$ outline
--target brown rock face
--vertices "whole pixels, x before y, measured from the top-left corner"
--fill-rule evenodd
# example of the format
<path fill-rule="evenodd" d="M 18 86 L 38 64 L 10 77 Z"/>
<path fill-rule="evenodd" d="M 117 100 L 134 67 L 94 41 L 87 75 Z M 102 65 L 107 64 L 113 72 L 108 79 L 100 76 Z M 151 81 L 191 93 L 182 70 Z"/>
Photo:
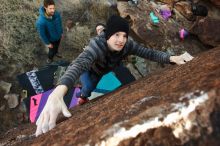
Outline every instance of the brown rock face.
<path fill-rule="evenodd" d="M 154 43 L 153 38 L 157 37 L 158 40 L 163 42 L 163 37 L 161 31 L 160 33 L 158 27 L 156 32 L 149 26 L 151 28 L 149 29 L 148 30 L 147 26 L 150 25 L 149 13 L 151 8 L 150 7 L 150 6 L 145 3 L 141 2 L 143 4 L 141 4 L 139 9 L 133 8 L 135 7 L 131 7 L 126 3 L 128 2 L 118 2 L 118 6 L 117 7 L 121 16 L 124 17 L 130 17 L 130 18 L 132 22 L 131 27 L 134 32 L 143 40 L 144 40 L 150 45 L 154 46 L 157 43 Z M 148 39 L 144 39 L 147 37 L 148 37 Z"/>
<path fill-rule="evenodd" d="M 111 146 L 118 145 L 123 146 L 134 145 L 138 146 L 147 145 L 181 145 L 185 144 L 202 146 L 209 145 L 219 145 L 219 136 L 220 94 L 220 67 L 220 47 L 219 47 L 203 53 L 195 57 L 192 61 L 180 66 L 171 66 L 162 72 L 151 75 L 119 89 L 116 91 L 92 101 L 89 103 L 72 109 L 71 111 L 73 116 L 67 120 L 60 119 L 56 128 L 45 134 L 35 139 L 32 135 L 36 129 L 34 125 L 12 130 L 3 135 L 4 139 L 0 138 L 0 144 L 23 145 L 72 145 L 76 146 L 87 145 L 105 145 Z"/>
<path fill-rule="evenodd" d="M 188 2 L 183 1 L 179 2 L 175 4 L 175 8 L 185 17 L 189 20 L 193 19 L 192 18 L 191 4 Z"/>
<path fill-rule="evenodd" d="M 166 38 L 166 37 L 164 34 L 168 33 L 166 31 L 167 29 L 162 21 L 162 19 L 154 9 L 152 5 L 148 2 L 140 1 L 140 3 L 138 6 L 138 8 L 134 7 L 130 7 L 126 2 L 118 2 L 118 7 L 117 7 L 119 12 L 122 17 L 130 17 L 131 22 L 131 28 L 135 33 L 142 41 L 144 43 L 149 46 L 156 48 L 162 48 L 163 44 L 165 44 Z M 160 17 L 160 22 L 157 26 L 153 26 L 149 15 L 150 13 L 151 12 L 155 12 L 155 15 L 159 17 Z M 169 25 L 169 30 L 173 30 L 175 31 L 175 29 L 170 29 L 172 26 Z M 170 32 L 171 35 L 175 33 L 175 32 Z"/>
<path fill-rule="evenodd" d="M 194 54 L 202 51 L 200 50 L 205 50 L 204 45 L 196 38 L 192 36 L 184 41 L 180 41 L 179 34 L 180 29 L 184 28 L 186 29 L 191 27 L 192 22 L 187 20 L 180 12 L 175 9 L 175 13 L 167 20 L 164 19 L 159 12 L 160 9 L 163 5 L 154 2 L 144 1 L 139 1 L 139 3 L 136 7 L 130 6 L 125 2 L 119 1 L 117 7 L 119 12 L 122 17 L 129 19 L 132 32 L 136 35 L 132 36 L 138 41 L 143 43 L 147 47 L 149 47 L 169 52 L 176 54 L 180 54 L 180 52 L 187 51 Z M 149 13 L 153 12 L 159 18 L 159 22 L 157 25 L 153 25 Z M 183 6 L 182 14 L 186 11 L 186 16 L 189 11 L 188 3 L 186 3 L 187 7 Z M 178 7 L 181 10 L 182 7 L 177 5 L 176 8 Z M 167 5 L 168 8 L 171 5 Z M 189 16 L 190 18 L 190 13 Z"/>
<path fill-rule="evenodd" d="M 220 1 L 218 0 L 210 0 L 213 4 L 220 8 Z"/>
<path fill-rule="evenodd" d="M 158 0 L 160 1 L 167 4 L 171 4 L 175 1 L 173 0 Z"/>
<path fill-rule="evenodd" d="M 208 18 L 208 17 L 204 19 L 201 19 L 195 27 L 194 26 L 193 33 L 195 33 L 199 37 L 201 41 L 207 44 L 212 46 L 216 46 L 220 45 L 220 28 L 219 30 L 220 23 L 220 19 Z"/>

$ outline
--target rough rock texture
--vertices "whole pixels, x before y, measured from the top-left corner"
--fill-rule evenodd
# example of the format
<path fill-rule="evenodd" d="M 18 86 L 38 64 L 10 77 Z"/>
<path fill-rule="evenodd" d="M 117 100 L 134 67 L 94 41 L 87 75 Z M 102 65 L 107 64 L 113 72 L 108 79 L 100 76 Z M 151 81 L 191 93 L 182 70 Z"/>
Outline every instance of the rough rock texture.
<path fill-rule="evenodd" d="M 211 18 L 207 17 L 208 18 L 201 19 L 198 23 L 193 29 L 193 33 L 197 35 L 200 39 L 203 42 L 211 46 L 219 46 L 220 44 L 220 29 L 218 29 L 220 26 L 220 19 Z"/>
<path fill-rule="evenodd" d="M 218 0 L 209 0 L 218 7 L 220 8 L 220 1 Z"/>
<path fill-rule="evenodd" d="M 177 10 L 185 17 L 189 20 L 192 19 L 191 4 L 187 2 L 184 1 L 180 1 L 182 2 L 179 2 L 174 5 Z"/>
<path fill-rule="evenodd" d="M 15 94 L 7 94 L 3 97 L 7 100 L 8 104 L 8 107 L 11 108 L 15 108 L 19 103 L 19 95 Z"/>
<path fill-rule="evenodd" d="M 176 3 L 174 2 L 178 0 L 159 0 L 159 1 L 167 4 L 171 4 Z M 220 1 L 218 0 L 210 0 L 210 2 L 211 2 L 218 7 L 220 7 Z M 203 0 L 189 0 L 195 3 L 201 2 Z"/>
<path fill-rule="evenodd" d="M 171 18 L 168 21 L 164 20 L 158 12 L 159 7 L 164 4 L 159 3 L 151 2 L 144 0 L 140 0 L 138 6 L 134 7 L 129 6 L 127 2 L 118 2 L 118 10 L 121 16 L 128 18 L 131 22 L 131 28 L 140 39 L 145 45 L 151 47 L 161 50 L 171 50 L 172 53 L 177 54 L 183 51 L 188 51 L 194 54 L 200 52 L 207 47 L 203 45 L 197 39 L 192 36 L 188 39 L 183 42 L 179 39 L 178 33 L 181 28 L 189 29 L 193 23 L 185 18 L 192 17 L 192 14 L 190 10 L 190 6 L 189 2 L 177 2 L 173 7 L 169 5 L 174 11 Z M 158 15 L 160 22 L 157 26 L 153 26 L 149 15 L 150 12 L 154 12 L 157 17 Z"/>
<path fill-rule="evenodd" d="M 48 133 L 36 138 L 33 137 L 35 126 L 26 125 L 26 128 L 23 127 L 21 132 L 15 129 L 10 131 L 4 135 L 5 139 L 0 142 L 1 144 L 24 145 L 103 145 L 119 145 L 123 146 L 132 145 L 140 146 L 145 145 L 200 145 L 198 146 L 212 145 L 216 146 L 220 144 L 219 126 L 220 88 L 220 49 L 219 47 L 197 55 L 191 62 L 181 66 L 171 66 L 162 72 L 158 72 L 135 82 L 112 93 L 92 101 L 85 105 L 74 108 L 71 111 L 73 116 L 66 120 L 62 118 L 56 128 Z"/>
<path fill-rule="evenodd" d="M 189 2 L 179 2 L 174 5 L 168 2 L 168 6 L 173 10 L 172 17 L 167 20 L 169 21 L 163 19 L 159 12 L 160 8 L 165 3 L 160 3 L 155 1 L 139 0 L 139 4 L 136 6 L 130 6 L 127 2 L 123 1 L 118 1 L 117 9 L 122 17 L 127 18 L 130 22 L 131 30 L 133 31 L 132 35 L 135 36 L 135 40 L 142 43 L 147 47 L 148 47 L 164 51 L 172 55 L 178 55 L 186 51 L 193 55 L 207 49 L 207 48 L 198 38 L 193 35 L 189 35 L 184 41 L 180 40 L 179 33 L 180 29 L 184 28 L 188 30 L 194 22 L 187 20 L 191 19 L 192 15 Z M 163 65 L 155 63 L 150 62 L 146 60 L 143 62 L 146 64 L 148 72 L 141 75 L 146 76 L 150 72 L 163 68 Z M 156 16 L 160 19 L 160 23 L 157 25 L 153 25 L 149 15 L 151 11 L 154 12 Z"/>
<path fill-rule="evenodd" d="M 160 1 L 167 4 L 171 4 L 175 1 L 173 0 L 158 0 Z"/>
<path fill-rule="evenodd" d="M 173 0 L 171 1 L 162 1 L 164 3 L 160 3 L 156 1 L 139 0 L 139 4 L 136 6 L 129 6 L 127 2 L 123 1 L 118 2 L 118 10 L 121 16 L 127 18 L 130 22 L 132 31 L 133 31 L 138 41 L 143 43 L 145 46 L 165 51 L 173 55 L 177 55 L 187 51 L 193 55 L 203 51 L 210 47 L 218 46 L 219 42 L 219 38 L 218 31 L 212 30 L 219 26 L 218 22 L 219 20 L 220 10 L 214 6 L 208 1 L 199 1 L 199 4 L 205 5 L 209 10 L 209 14 L 207 20 L 205 24 L 201 24 L 196 21 L 197 20 L 196 16 L 193 16 L 191 10 L 191 5 L 190 1 L 182 1 L 178 2 Z M 163 19 L 159 12 L 160 8 L 165 3 L 169 6 L 172 11 L 172 16 L 167 20 L 169 21 Z M 184 41 L 179 39 L 179 31 L 183 28 L 189 32 L 192 28 L 197 31 L 191 33 L 186 37 Z M 160 19 L 160 23 L 157 25 L 153 25 L 149 15 L 150 12 L 154 12 L 156 16 Z M 158 69 L 162 67 L 159 65 L 152 64 L 145 60 L 147 67 L 150 72 Z M 147 74 L 143 74 L 144 76 Z"/>
<path fill-rule="evenodd" d="M 0 90 L 3 95 L 9 93 L 10 91 L 10 89 L 12 85 L 11 83 L 3 82 L 5 81 L 0 81 Z"/>

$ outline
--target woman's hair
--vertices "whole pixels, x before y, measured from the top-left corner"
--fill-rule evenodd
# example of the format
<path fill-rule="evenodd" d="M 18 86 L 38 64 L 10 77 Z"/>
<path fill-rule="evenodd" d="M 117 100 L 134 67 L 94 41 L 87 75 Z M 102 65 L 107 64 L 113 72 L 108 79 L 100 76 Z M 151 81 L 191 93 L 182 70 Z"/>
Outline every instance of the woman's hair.
<path fill-rule="evenodd" d="M 55 5 L 55 4 L 54 0 L 44 0 L 43 4 L 45 5 L 43 6 L 47 8 L 49 5 Z"/>

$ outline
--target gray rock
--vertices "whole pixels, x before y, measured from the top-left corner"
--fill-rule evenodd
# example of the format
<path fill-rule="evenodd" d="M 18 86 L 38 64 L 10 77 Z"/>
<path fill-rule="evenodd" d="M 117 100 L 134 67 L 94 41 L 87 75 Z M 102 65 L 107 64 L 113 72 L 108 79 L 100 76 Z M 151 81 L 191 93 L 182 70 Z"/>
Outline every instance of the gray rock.
<path fill-rule="evenodd" d="M 134 77 L 135 77 L 136 80 L 142 77 L 140 73 L 137 71 L 133 65 L 134 64 L 128 63 L 126 66 Z"/>
<path fill-rule="evenodd" d="M 3 105 L 0 107 L 0 111 L 4 111 L 5 109 L 5 105 Z"/>
<path fill-rule="evenodd" d="M 135 65 L 138 70 L 141 74 L 142 76 L 146 76 L 149 72 L 149 71 L 146 66 L 145 61 L 145 59 L 138 57 L 136 57 L 136 61 Z"/>
<path fill-rule="evenodd" d="M 4 81 L 0 81 L 0 87 L 5 93 L 3 94 L 8 94 L 12 85 L 12 84 Z"/>
<path fill-rule="evenodd" d="M 7 100 L 9 108 L 15 108 L 19 103 L 18 99 L 19 95 L 17 94 L 7 94 L 3 97 Z"/>

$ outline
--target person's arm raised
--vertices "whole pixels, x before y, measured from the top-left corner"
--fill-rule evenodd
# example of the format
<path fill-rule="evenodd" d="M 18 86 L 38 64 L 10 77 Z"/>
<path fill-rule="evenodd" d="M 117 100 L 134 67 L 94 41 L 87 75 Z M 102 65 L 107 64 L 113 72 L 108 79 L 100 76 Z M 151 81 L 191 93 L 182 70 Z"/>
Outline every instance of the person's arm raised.
<path fill-rule="evenodd" d="M 38 119 L 36 123 L 37 127 L 36 134 L 35 132 L 36 137 L 43 133 L 45 133 L 47 132 L 56 126 L 56 121 L 59 114 L 60 113 L 62 112 L 65 117 L 70 117 L 71 115 L 71 114 L 68 110 L 63 99 L 68 90 L 67 86 L 63 85 L 58 85 L 50 95 L 46 104 Z"/>

